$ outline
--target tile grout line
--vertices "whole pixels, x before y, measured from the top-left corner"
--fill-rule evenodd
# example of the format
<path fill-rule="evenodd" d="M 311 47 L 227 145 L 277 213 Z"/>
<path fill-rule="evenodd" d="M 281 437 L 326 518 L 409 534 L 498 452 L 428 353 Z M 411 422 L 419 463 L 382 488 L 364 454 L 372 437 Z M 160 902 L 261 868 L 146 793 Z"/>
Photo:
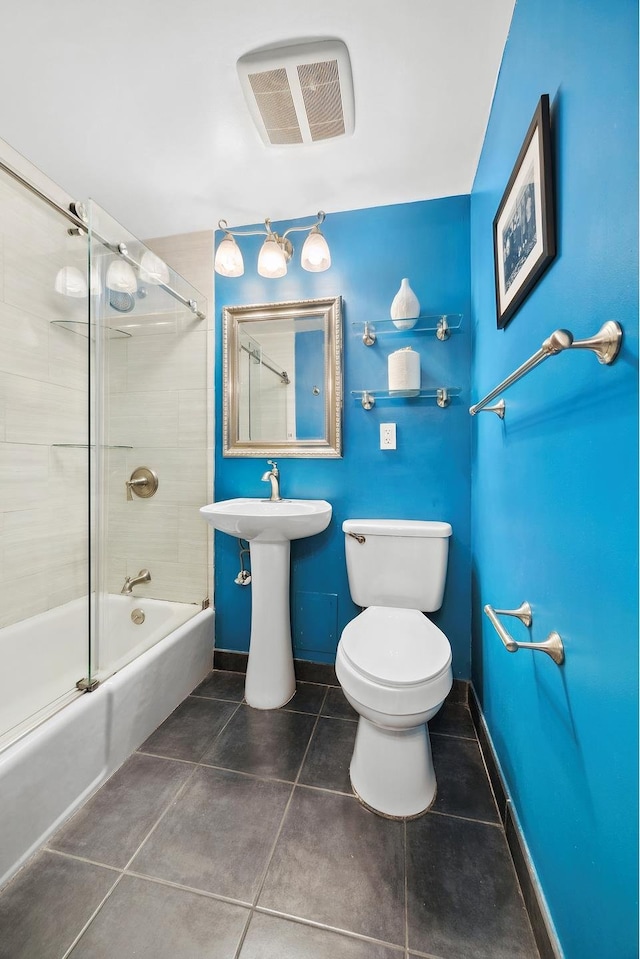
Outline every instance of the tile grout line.
<path fill-rule="evenodd" d="M 501 822 L 493 822 L 451 813 L 447 813 L 439 810 L 429 809 L 426 815 L 434 815 L 447 818 L 490 826 L 503 830 L 504 828 Z"/>
<path fill-rule="evenodd" d="M 120 874 L 110 889 L 86 922 L 74 940 L 61 957 L 61 959 L 68 959 L 72 951 L 86 932 L 123 878 L 132 862 L 147 841 L 167 814 L 169 810 L 181 795 L 197 772 L 198 765 L 194 763 L 194 768 L 166 805 L 164 809 L 120 872 Z M 231 719 L 237 712 L 238 707 L 234 710 L 225 724 L 212 740 L 222 733 Z"/>
<path fill-rule="evenodd" d="M 234 954 L 234 959 L 239 959 L 254 912 L 265 883 L 267 874 L 273 858 L 278 841 L 282 832 L 285 820 L 292 801 L 295 790 L 320 718 L 320 714 L 328 694 L 328 686 L 327 686 L 319 709 L 316 715 L 314 725 L 309 737 L 305 751 L 301 760 L 296 778 L 291 786 L 291 790 L 275 837 L 265 864 L 251 908 Z"/>
<path fill-rule="evenodd" d="M 92 923 L 119 884 L 122 880 L 124 873 L 121 871 L 108 891 L 69 946 L 61 955 L 61 959 L 68 959 L 68 958 L 86 931 Z"/>
<path fill-rule="evenodd" d="M 302 917 L 292 915 L 278 910 L 260 906 L 255 906 L 252 911 L 262 915 L 270 916 L 312 928 L 333 933 L 348 940 L 354 940 L 371 944 L 381 945 L 398 953 L 404 959 L 405 947 L 396 943 L 379 939 L 339 927 Z"/>
<path fill-rule="evenodd" d="M 404 915 L 405 937 L 405 959 L 408 959 L 409 951 L 408 904 L 408 847 L 407 822 L 406 817 L 403 822 L 404 868 Z"/>

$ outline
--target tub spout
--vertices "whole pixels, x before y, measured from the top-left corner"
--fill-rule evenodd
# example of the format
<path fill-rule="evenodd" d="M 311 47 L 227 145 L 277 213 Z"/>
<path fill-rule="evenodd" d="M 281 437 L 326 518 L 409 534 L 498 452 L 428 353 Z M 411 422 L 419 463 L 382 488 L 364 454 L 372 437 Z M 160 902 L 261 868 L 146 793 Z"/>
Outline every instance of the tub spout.
<path fill-rule="evenodd" d="M 126 577 L 121 593 L 124 595 L 131 595 L 134 586 L 143 583 L 147 583 L 151 581 L 151 575 L 148 569 L 142 569 L 136 577 Z"/>

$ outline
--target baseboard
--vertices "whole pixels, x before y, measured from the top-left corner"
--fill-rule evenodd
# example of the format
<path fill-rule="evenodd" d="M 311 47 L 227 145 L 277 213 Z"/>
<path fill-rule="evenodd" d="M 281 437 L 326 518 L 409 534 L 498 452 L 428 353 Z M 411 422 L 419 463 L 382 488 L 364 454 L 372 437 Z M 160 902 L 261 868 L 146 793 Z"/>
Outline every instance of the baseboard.
<path fill-rule="evenodd" d="M 299 682 L 304 682 L 335 686 L 339 685 L 333 664 L 315 663 L 303 660 L 294 659 L 294 666 L 296 678 Z M 220 650 L 216 649 L 214 653 L 214 668 L 246 673 L 248 657 L 247 653 L 241 652 Z"/>
<path fill-rule="evenodd" d="M 470 683 L 469 694 L 469 706 L 488 774 L 493 788 L 499 812 L 505 831 L 506 838 L 523 896 L 524 901 L 541 959 L 563 959 L 563 953 L 554 930 L 549 914 L 513 804 L 510 798 L 475 690 Z"/>

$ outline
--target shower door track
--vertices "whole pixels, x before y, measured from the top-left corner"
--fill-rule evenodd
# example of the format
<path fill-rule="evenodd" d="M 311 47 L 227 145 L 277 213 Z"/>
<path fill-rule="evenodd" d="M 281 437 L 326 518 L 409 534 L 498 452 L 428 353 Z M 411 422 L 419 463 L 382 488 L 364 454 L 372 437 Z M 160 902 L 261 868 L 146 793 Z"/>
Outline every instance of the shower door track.
<path fill-rule="evenodd" d="M 54 199 L 42 191 L 29 180 L 19 173 L 9 165 L 0 159 L 0 168 L 36 196 L 67 219 L 79 230 L 87 234 L 87 223 L 78 216 L 70 209 L 63 206 Z M 197 302 L 187 298 L 168 285 L 161 283 L 157 285 L 189 309 L 201 320 L 205 319 L 206 315 L 198 310 Z M 130 257 L 124 244 L 115 245 L 110 243 L 92 229 L 93 236 L 108 249 L 121 257 L 133 267 L 140 268 L 140 264 Z"/>

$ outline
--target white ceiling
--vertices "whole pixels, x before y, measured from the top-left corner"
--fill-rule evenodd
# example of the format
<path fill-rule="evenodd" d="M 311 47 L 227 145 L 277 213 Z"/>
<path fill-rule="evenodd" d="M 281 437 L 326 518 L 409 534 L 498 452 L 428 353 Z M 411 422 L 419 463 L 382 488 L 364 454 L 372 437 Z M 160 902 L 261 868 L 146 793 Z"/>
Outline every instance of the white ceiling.
<path fill-rule="evenodd" d="M 76 198 L 92 197 L 132 231 L 143 238 L 213 228 L 222 216 L 232 225 L 313 215 L 320 209 L 329 212 L 470 193 L 515 0 L 322 0 L 316 3 L 283 0 L 2 0 L 0 11 L 0 135 Z M 354 135 L 310 146 L 265 147 L 252 123 L 242 95 L 235 66 L 238 57 L 256 47 L 285 40 L 333 35 L 345 41 L 350 52 L 354 79 L 356 116 Z"/>

